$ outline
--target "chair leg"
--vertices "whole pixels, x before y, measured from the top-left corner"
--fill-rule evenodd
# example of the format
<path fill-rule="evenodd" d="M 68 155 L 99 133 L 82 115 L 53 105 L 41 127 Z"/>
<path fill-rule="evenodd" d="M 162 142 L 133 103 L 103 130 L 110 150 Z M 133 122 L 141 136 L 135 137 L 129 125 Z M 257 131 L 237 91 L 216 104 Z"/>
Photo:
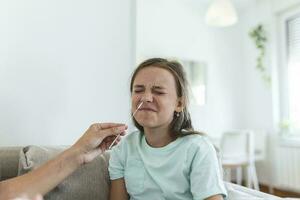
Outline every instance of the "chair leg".
<path fill-rule="evenodd" d="M 251 167 L 252 179 L 253 181 L 254 189 L 259 191 L 259 187 L 257 175 L 255 165 L 253 164 L 249 167 Z"/>
<path fill-rule="evenodd" d="M 225 171 L 224 177 L 225 181 L 230 182 L 231 182 L 231 169 L 229 168 L 225 168 L 224 173 Z"/>
<path fill-rule="evenodd" d="M 251 174 L 252 176 L 251 171 L 251 166 L 247 165 L 247 181 L 246 185 L 248 188 L 252 188 L 252 177 Z"/>
<path fill-rule="evenodd" d="M 240 166 L 241 167 L 237 167 L 236 172 L 236 177 L 237 183 L 238 185 L 242 185 L 242 167 Z"/>

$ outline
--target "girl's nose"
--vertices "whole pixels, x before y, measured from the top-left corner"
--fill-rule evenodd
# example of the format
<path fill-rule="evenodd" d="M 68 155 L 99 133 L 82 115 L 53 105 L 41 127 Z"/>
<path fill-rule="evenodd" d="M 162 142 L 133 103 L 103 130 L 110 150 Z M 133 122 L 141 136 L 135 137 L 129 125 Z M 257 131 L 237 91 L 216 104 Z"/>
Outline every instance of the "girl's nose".
<path fill-rule="evenodd" d="M 153 97 L 151 93 L 150 92 L 146 92 L 146 94 L 145 92 L 141 98 L 141 101 L 148 102 L 152 102 L 153 101 Z"/>

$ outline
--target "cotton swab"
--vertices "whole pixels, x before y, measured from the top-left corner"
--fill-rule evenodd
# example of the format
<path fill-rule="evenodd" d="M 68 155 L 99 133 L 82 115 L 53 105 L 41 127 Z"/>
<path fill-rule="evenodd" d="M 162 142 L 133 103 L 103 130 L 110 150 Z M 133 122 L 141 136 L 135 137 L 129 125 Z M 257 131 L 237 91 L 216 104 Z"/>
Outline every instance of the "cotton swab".
<path fill-rule="evenodd" d="M 138 106 L 134 113 L 132 114 L 132 118 L 133 117 L 142 105 L 143 104 L 143 100 Z"/>
<path fill-rule="evenodd" d="M 120 134 L 118 134 L 116 138 L 115 138 L 111 144 L 108 149 L 110 150 L 120 136 Z M 141 102 L 138 106 L 137 108 L 132 115 L 133 118 L 134 116 L 142 105 L 143 103 L 143 101 L 141 101 Z"/>

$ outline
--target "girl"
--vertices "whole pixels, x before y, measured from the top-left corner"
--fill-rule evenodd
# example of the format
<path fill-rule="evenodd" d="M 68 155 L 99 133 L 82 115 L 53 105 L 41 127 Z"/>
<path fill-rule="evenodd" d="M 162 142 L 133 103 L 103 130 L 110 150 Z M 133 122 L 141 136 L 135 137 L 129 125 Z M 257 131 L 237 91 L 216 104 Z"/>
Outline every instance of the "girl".
<path fill-rule="evenodd" d="M 221 200 L 227 194 L 221 178 L 215 150 L 212 144 L 201 133 L 194 131 L 192 125 L 189 113 L 187 107 L 188 98 L 187 89 L 187 81 L 182 67 L 179 63 L 159 58 L 154 58 L 145 61 L 139 65 L 133 74 L 130 85 L 132 106 L 133 120 L 139 131 L 130 134 L 122 140 L 120 144 L 112 149 L 109 165 L 109 170 L 111 182 L 110 200 L 157 200 L 161 199 L 178 200 L 198 200 L 202 199 L 215 200 Z"/>

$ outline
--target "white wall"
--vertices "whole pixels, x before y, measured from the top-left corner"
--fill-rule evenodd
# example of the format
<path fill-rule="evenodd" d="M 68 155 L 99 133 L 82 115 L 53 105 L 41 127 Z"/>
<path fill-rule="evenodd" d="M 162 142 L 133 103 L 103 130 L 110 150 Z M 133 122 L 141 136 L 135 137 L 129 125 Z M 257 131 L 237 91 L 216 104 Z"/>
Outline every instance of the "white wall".
<path fill-rule="evenodd" d="M 240 108 L 241 112 L 240 121 L 239 123 L 241 128 L 258 130 L 262 130 L 266 132 L 268 137 L 267 148 L 267 152 L 265 160 L 257 163 L 258 175 L 260 183 L 277 186 L 281 182 L 276 177 L 276 164 L 278 156 L 276 153 L 278 146 L 279 111 L 278 86 L 278 68 L 277 61 L 278 57 L 277 52 L 278 45 L 275 44 L 278 42 L 277 14 L 298 4 L 299 6 L 299 1 L 295 0 L 284 1 L 278 0 L 264 0 L 262 1 L 258 1 L 242 13 L 241 18 L 242 29 L 241 30 L 244 56 L 243 67 L 244 73 L 240 75 L 244 81 L 244 89 L 241 94 L 243 104 Z M 269 86 L 262 80 L 261 75 L 255 68 L 258 52 L 253 43 L 248 36 L 249 30 L 260 23 L 262 23 L 265 27 L 268 39 L 266 51 L 265 63 L 264 63 L 269 73 L 272 77 L 272 84 Z"/>
<path fill-rule="evenodd" d="M 128 86 L 129 78 L 134 62 L 133 32 L 134 28 L 133 5 L 132 0 L 114 0 L 110 1 L 96 0 L 81 1 L 77 0 L 54 0 L 50 1 L 30 0 L 26 1 L 10 0 L 0 1 L 0 115 L 0 145 L 49 144 L 70 144 L 76 140 L 91 123 L 102 121 L 129 122 L 129 94 Z"/>
<path fill-rule="evenodd" d="M 137 58 L 138 62 L 148 57 L 176 57 L 180 59 L 189 59 L 199 61 L 203 61 L 207 63 L 207 105 L 200 107 L 195 105 L 191 105 L 191 112 L 193 123 L 196 129 L 204 131 L 211 135 L 219 135 L 224 130 L 236 127 L 237 115 L 236 104 L 239 100 L 234 97 L 233 93 L 236 88 L 238 91 L 241 80 L 237 74 L 240 70 L 241 62 L 240 43 L 238 42 L 241 37 L 238 33 L 239 26 L 223 29 L 215 29 L 207 27 L 204 23 L 204 8 L 197 9 L 186 1 L 174 0 L 142 0 L 137 2 L 137 49 Z"/>
<path fill-rule="evenodd" d="M 256 68 L 256 59 L 259 53 L 256 48 L 253 41 L 249 37 L 249 31 L 255 27 L 260 23 L 263 24 L 266 30 L 268 39 L 264 64 L 269 74 L 271 75 L 272 69 L 270 58 L 271 53 L 270 48 L 272 42 L 270 35 L 272 29 L 271 24 L 271 11 L 269 3 L 266 1 L 257 1 L 253 6 L 248 8 L 241 16 L 241 22 L 243 25 L 241 31 L 242 37 L 243 51 L 246 56 L 244 57 L 243 64 L 244 73 L 242 75 L 244 82 L 244 89 L 241 94 L 243 104 L 240 108 L 241 112 L 240 124 L 240 128 L 255 130 L 260 130 L 266 133 L 269 140 L 275 133 L 274 128 L 274 122 L 272 94 L 272 85 L 268 85 L 262 78 L 261 73 Z M 269 146 L 266 146 L 266 156 L 264 161 L 257 162 L 257 166 L 259 181 L 261 183 L 268 184 L 272 181 L 271 176 L 275 176 L 270 168 L 270 159 L 271 159 Z M 266 145 L 270 145 L 268 141 Z"/>

